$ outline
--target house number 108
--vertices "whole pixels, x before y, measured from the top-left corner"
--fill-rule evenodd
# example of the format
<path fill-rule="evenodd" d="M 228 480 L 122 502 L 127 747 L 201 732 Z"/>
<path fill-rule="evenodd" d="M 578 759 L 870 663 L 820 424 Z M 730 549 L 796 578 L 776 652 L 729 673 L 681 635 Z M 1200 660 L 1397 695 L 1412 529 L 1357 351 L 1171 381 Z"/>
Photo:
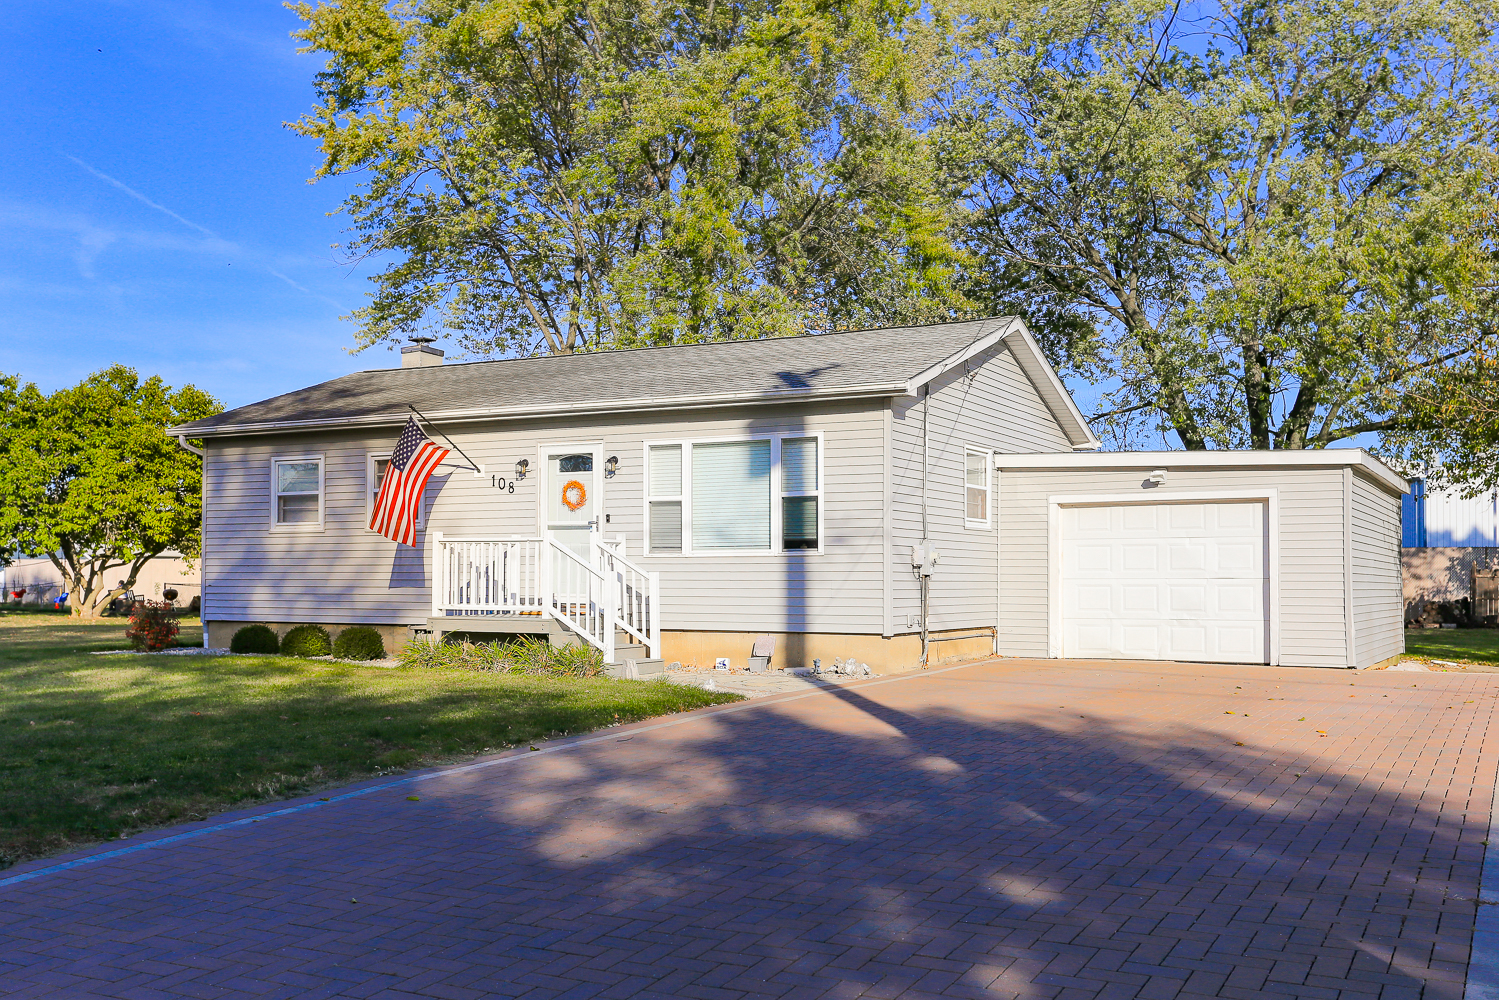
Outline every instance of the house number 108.
<path fill-rule="evenodd" d="M 492 487 L 504 492 L 515 493 L 515 485 L 514 481 L 508 481 L 503 477 L 491 476 L 492 483 Z"/>

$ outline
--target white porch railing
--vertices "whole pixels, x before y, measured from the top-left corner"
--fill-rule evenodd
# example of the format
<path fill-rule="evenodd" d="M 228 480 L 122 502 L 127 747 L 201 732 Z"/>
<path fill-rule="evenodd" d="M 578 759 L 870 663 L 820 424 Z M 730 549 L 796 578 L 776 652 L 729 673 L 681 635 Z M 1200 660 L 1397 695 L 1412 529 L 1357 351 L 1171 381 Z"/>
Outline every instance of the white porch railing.
<path fill-rule="evenodd" d="M 623 632 L 645 647 L 650 657 L 660 656 L 659 577 L 625 557 L 622 540 L 590 542 L 590 560 L 580 556 L 551 536 L 500 539 L 450 538 L 433 531 L 433 617 L 532 615 L 550 617 L 604 653 L 606 662 L 614 662 L 616 633 Z"/>

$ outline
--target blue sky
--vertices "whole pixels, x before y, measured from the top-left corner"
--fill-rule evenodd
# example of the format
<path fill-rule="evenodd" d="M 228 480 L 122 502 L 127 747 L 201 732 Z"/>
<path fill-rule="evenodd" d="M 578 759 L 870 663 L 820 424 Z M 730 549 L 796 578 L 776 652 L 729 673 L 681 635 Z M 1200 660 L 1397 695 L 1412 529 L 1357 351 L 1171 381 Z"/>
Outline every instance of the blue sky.
<path fill-rule="evenodd" d="M 352 357 L 352 326 L 338 317 L 363 303 L 368 271 L 342 264 L 330 244 L 341 242 L 342 220 L 331 216 L 350 188 L 343 179 L 307 184 L 318 159 L 316 145 L 283 127 L 310 106 L 317 58 L 295 53 L 297 17 L 275 0 L 95 2 L 4 5 L 10 43 L 0 73 L 6 98 L 0 108 L 0 306 L 0 370 L 53 390 L 118 361 L 177 384 L 193 382 L 231 407 L 352 371 L 397 363 L 383 347 Z"/>

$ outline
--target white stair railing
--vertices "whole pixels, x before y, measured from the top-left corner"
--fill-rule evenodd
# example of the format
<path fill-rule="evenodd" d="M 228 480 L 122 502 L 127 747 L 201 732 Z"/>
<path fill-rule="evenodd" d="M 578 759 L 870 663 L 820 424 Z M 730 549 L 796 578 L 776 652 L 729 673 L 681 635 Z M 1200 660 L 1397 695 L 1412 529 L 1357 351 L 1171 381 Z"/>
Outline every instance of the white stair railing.
<path fill-rule="evenodd" d="M 657 610 L 659 606 L 659 575 L 646 570 L 623 555 L 623 546 L 615 547 L 600 545 L 600 564 L 615 591 L 615 603 L 618 627 L 647 648 L 648 657 L 659 657 L 659 624 L 657 620 Z"/>
<path fill-rule="evenodd" d="M 646 647 L 649 657 L 660 656 L 659 576 L 624 556 L 623 540 L 591 539 L 589 559 L 579 555 L 549 534 L 540 538 L 448 538 L 432 532 L 432 613 L 434 617 L 525 614 L 542 615 L 557 621 L 602 652 L 606 662 L 615 662 L 617 630 Z"/>
<path fill-rule="evenodd" d="M 614 588 L 607 585 L 604 572 L 596 565 L 592 565 L 549 535 L 543 566 L 546 571 L 543 591 L 551 596 L 545 607 L 546 612 L 603 652 L 606 664 L 614 662 L 615 648 L 615 617 L 613 603 Z"/>

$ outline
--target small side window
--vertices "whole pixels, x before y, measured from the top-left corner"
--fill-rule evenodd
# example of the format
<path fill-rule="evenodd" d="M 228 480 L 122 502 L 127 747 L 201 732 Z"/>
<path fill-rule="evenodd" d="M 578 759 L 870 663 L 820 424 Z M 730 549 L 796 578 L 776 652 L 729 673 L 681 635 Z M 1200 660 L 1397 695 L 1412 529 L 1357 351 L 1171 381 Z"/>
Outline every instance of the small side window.
<path fill-rule="evenodd" d="M 973 528 L 989 528 L 990 500 L 991 451 L 971 449 L 965 449 L 965 526 Z"/>
<path fill-rule="evenodd" d="M 322 457 L 272 459 L 272 521 L 275 526 L 314 528 L 322 525 Z"/>
<path fill-rule="evenodd" d="M 648 462 L 648 551 L 659 553 L 681 553 L 683 549 L 684 531 L 683 509 L 684 503 L 683 448 L 680 444 L 650 446 Z"/>
<path fill-rule="evenodd" d="M 817 437 L 784 438 L 781 443 L 782 550 L 816 550 L 821 546 L 819 533 L 821 487 Z"/>

